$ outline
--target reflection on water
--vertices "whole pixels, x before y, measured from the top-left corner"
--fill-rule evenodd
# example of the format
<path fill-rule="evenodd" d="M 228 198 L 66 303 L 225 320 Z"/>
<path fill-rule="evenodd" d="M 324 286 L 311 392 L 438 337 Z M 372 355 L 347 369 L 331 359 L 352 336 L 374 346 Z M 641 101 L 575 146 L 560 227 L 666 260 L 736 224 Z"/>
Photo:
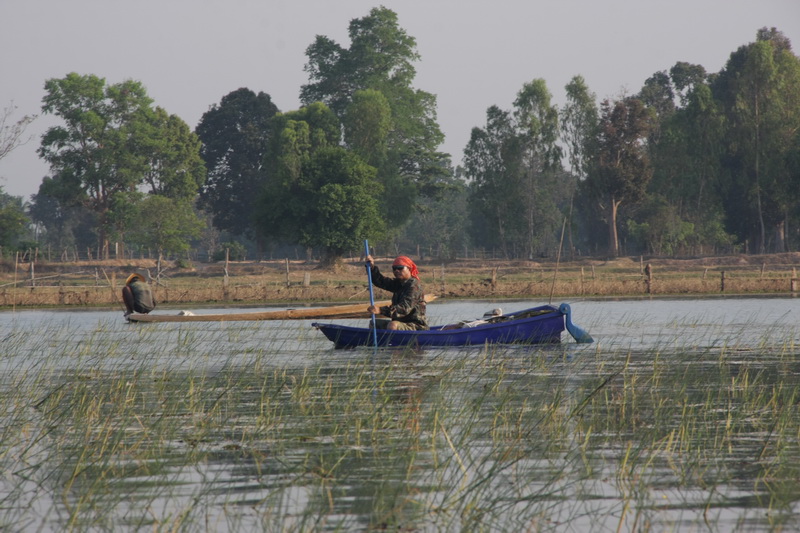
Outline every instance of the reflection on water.
<path fill-rule="evenodd" d="M 0 423 L 1 523 L 46 530 L 141 529 L 301 531 L 374 528 L 452 530 L 752 530 L 795 529 L 800 495 L 798 433 L 798 301 L 789 298 L 572 302 L 574 321 L 592 334 L 595 344 L 577 346 L 565 333 L 563 345 L 428 349 L 337 350 L 305 321 L 143 324 L 125 324 L 119 312 L 30 311 L 0 314 L 0 336 L 3 340 Z M 438 301 L 428 306 L 432 324 L 477 317 L 499 305 L 508 313 L 539 302 Z"/>

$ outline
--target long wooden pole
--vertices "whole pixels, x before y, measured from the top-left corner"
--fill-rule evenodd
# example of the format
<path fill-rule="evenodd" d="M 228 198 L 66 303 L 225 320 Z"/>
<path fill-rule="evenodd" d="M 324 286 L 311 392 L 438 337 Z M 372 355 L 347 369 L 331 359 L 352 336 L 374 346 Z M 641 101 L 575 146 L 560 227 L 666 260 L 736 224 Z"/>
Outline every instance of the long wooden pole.
<path fill-rule="evenodd" d="M 371 273 L 371 266 L 367 260 L 366 262 L 366 257 L 370 255 L 368 241 L 366 238 L 364 242 L 365 256 L 365 263 L 368 281 L 369 294 L 370 306 L 374 306 L 374 294 Z M 373 335 L 373 341 L 376 353 L 378 345 L 376 323 L 376 317 L 374 313 L 371 313 L 371 319 Z"/>
<path fill-rule="evenodd" d="M 565 217 L 562 228 L 561 236 L 559 246 L 557 253 L 557 259 L 555 267 L 554 275 L 550 293 L 549 303 L 552 304 L 552 300 L 555 288 L 556 280 L 558 274 L 560 259 L 564 236 L 565 226 L 566 226 L 567 218 Z"/>

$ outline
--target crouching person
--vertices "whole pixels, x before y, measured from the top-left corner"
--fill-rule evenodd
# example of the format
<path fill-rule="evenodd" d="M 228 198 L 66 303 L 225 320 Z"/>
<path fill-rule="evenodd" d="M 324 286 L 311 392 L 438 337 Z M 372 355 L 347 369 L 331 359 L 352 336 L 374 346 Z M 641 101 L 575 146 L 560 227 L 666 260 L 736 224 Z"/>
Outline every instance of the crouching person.
<path fill-rule="evenodd" d="M 123 287 L 122 292 L 123 300 L 126 308 L 125 317 L 134 312 L 139 313 L 146 314 L 150 312 L 156 307 L 156 303 L 150 288 L 143 276 L 137 273 L 133 273 L 127 278 L 125 287 Z"/>

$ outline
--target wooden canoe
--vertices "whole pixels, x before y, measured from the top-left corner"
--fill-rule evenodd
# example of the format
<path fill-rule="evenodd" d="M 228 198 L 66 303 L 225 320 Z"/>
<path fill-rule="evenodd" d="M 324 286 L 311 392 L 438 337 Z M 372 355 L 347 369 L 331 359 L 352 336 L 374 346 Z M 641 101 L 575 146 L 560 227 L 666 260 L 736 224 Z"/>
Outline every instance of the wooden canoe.
<path fill-rule="evenodd" d="M 126 318 L 131 322 L 146 322 L 150 323 L 173 322 L 212 322 L 235 321 L 284 320 L 320 319 L 337 318 L 368 318 L 372 316 L 366 310 L 369 303 L 358 303 L 324 307 L 291 309 L 283 310 L 236 313 L 204 314 L 145 314 L 133 313 Z M 378 306 L 386 306 L 390 304 L 389 300 L 374 302 Z M 437 298 L 433 295 L 425 295 L 426 302 L 430 302 Z"/>

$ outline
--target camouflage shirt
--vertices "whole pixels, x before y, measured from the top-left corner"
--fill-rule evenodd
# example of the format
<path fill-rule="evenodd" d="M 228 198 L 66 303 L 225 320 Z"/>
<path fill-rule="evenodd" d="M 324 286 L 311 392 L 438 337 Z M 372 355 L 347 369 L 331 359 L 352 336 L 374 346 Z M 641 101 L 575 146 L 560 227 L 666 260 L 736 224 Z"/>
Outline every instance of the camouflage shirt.
<path fill-rule="evenodd" d="M 390 306 L 380 307 L 381 314 L 390 318 L 395 321 L 416 324 L 421 329 L 428 329 L 428 324 L 426 318 L 426 304 L 422 287 L 418 279 L 412 277 L 406 281 L 391 277 L 383 276 L 377 266 L 373 265 L 371 272 L 372 281 L 375 286 L 393 293 Z"/>

